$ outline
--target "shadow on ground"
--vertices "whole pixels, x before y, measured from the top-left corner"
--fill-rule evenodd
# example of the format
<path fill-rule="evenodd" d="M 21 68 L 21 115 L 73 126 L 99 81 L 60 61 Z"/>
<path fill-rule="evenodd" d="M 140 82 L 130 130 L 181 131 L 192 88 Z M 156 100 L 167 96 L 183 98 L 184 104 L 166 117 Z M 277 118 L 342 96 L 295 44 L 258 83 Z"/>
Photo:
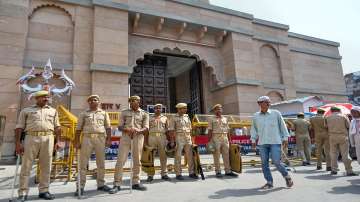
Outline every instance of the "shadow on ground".
<path fill-rule="evenodd" d="M 319 175 L 305 176 L 305 178 L 313 180 L 333 180 L 337 178 L 343 177 L 347 177 L 341 174 L 335 175 L 326 174 L 322 174 L 324 175 Z"/>
<path fill-rule="evenodd" d="M 222 199 L 230 197 L 243 197 L 257 195 L 265 195 L 269 193 L 279 191 L 285 189 L 287 189 L 283 187 L 277 187 L 279 188 L 275 188 L 267 190 L 262 190 L 258 188 L 242 189 L 226 189 L 215 192 L 214 194 L 209 196 L 209 199 Z"/>
<path fill-rule="evenodd" d="M 360 194 L 360 186 L 359 184 L 355 185 L 351 184 L 352 185 L 342 186 L 332 187 L 332 190 L 330 191 L 328 191 L 328 193 L 335 194 Z"/>

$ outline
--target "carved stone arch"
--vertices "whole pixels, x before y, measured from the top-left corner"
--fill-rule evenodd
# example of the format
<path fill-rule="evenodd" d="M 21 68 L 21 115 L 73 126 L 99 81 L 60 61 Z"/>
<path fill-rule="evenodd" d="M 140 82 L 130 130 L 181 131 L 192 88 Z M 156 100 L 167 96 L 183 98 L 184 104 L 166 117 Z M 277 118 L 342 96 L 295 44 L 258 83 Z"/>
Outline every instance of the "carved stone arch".
<path fill-rule="evenodd" d="M 281 92 L 277 91 L 276 91 L 272 90 L 274 91 L 269 91 L 266 95 L 270 97 L 272 103 L 281 102 L 279 101 L 284 101 L 284 96 Z"/>
<path fill-rule="evenodd" d="M 280 59 L 278 51 L 273 45 L 269 44 L 265 44 L 260 47 L 259 53 L 260 51 L 260 60 L 262 65 L 263 71 L 263 80 L 264 84 L 283 84 L 283 79 L 281 67 Z"/>
<path fill-rule="evenodd" d="M 26 39 L 26 46 L 24 56 L 24 66 L 43 66 L 49 57 L 52 61 L 53 65 L 60 65 L 71 66 L 73 65 L 73 61 L 74 23 L 71 15 L 68 9 L 65 8 L 56 4 L 49 3 L 34 4 L 29 15 L 28 24 L 28 31 Z"/>
<path fill-rule="evenodd" d="M 198 55 L 200 54 L 194 54 L 190 52 L 192 51 L 187 50 L 183 50 L 176 46 L 176 47 L 173 48 L 167 47 L 161 49 L 157 48 L 153 49 L 150 47 L 143 47 L 143 49 L 138 49 L 129 55 L 129 64 L 130 68 L 135 66 L 137 61 L 139 61 L 143 60 L 145 55 L 149 54 L 158 53 L 165 53 L 177 55 L 182 55 L 184 56 L 196 58 L 197 61 L 201 61 L 204 65 L 205 69 L 210 69 L 211 75 L 215 84 L 215 85 L 219 85 L 222 81 L 221 76 L 217 71 L 217 67 L 214 65 L 210 65 L 208 64 L 206 56 Z"/>
<path fill-rule="evenodd" d="M 34 13 L 40 9 L 48 7 L 51 7 L 59 9 L 64 11 L 70 18 L 73 25 L 74 25 L 75 20 L 74 19 L 74 14 L 72 14 L 72 13 L 69 9 L 62 6 L 58 5 L 54 3 L 49 3 L 45 4 L 42 4 L 34 6 L 34 8 L 32 8 L 28 16 L 29 19 L 33 17 Z"/>
<path fill-rule="evenodd" d="M 262 44 L 260 47 L 260 49 L 264 47 L 267 47 L 272 49 L 277 57 L 281 57 L 279 56 L 279 52 L 278 48 L 273 45 L 274 44 L 264 43 L 266 44 Z"/>
<path fill-rule="evenodd" d="M 211 65 L 208 65 L 208 62 L 205 60 L 201 60 L 204 65 L 205 69 L 205 70 L 209 70 L 210 75 L 209 75 L 211 79 L 211 86 L 212 88 L 217 86 L 219 85 L 221 81 L 220 82 L 217 76 L 215 68 Z"/>

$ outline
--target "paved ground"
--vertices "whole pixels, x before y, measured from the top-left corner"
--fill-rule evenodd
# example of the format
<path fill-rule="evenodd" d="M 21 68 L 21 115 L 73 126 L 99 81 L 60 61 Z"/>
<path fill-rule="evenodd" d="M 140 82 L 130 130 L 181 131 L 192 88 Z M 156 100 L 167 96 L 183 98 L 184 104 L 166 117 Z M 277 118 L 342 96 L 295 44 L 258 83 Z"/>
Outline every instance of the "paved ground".
<path fill-rule="evenodd" d="M 258 190 L 265 183 L 260 168 L 247 166 L 242 174 L 237 178 L 228 178 L 218 179 L 214 177 L 214 172 L 210 171 L 206 172 L 206 180 L 202 180 L 194 181 L 189 179 L 185 181 L 181 182 L 174 180 L 170 182 L 164 182 L 158 179 L 158 174 L 152 184 L 145 184 L 149 190 L 145 192 L 133 191 L 131 195 L 129 192 L 129 178 L 126 176 L 123 188 L 118 194 L 112 195 L 96 191 L 96 180 L 89 177 L 86 187 L 86 197 L 82 200 L 91 201 L 124 201 L 128 200 L 135 201 L 155 201 L 159 202 L 166 201 L 176 202 L 191 201 L 207 201 L 211 200 L 224 201 L 253 201 L 260 202 L 264 201 L 268 202 L 275 201 L 289 201 L 294 202 L 299 201 L 314 202 L 323 201 L 360 202 L 360 176 L 350 177 L 344 176 L 344 167 L 340 162 L 340 173 L 336 176 L 330 176 L 326 171 L 316 171 L 314 165 L 306 167 L 300 166 L 296 166 L 296 173 L 292 170 L 291 174 L 295 183 L 294 187 L 290 189 L 286 188 L 285 182 L 279 173 L 273 169 L 274 183 L 275 188 L 267 191 Z M 15 165 L 0 165 L 0 201 L 8 201 L 11 191 L 12 174 L 14 173 Z M 75 188 L 75 182 L 68 183 L 56 181 L 51 184 L 51 191 L 56 197 L 56 201 L 79 201 L 72 195 Z M 35 185 L 31 183 L 30 200 L 37 200 L 37 189 Z M 360 171 L 360 166 L 354 161 L 352 165 L 358 174 Z M 211 161 L 211 157 L 207 156 L 202 156 L 202 161 L 207 162 Z M 112 179 L 112 175 L 107 175 L 107 184 L 111 185 Z M 253 157 L 243 157 L 246 162 Z M 175 176 L 172 172 L 169 176 L 173 177 Z M 146 179 L 145 175 L 141 178 Z"/>

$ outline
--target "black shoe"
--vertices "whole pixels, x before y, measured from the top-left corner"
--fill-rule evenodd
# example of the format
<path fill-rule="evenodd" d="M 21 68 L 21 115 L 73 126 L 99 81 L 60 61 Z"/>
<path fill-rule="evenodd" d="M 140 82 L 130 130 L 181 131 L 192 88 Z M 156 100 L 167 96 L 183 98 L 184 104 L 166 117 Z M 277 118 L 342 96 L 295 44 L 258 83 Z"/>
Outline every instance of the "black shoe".
<path fill-rule="evenodd" d="M 176 178 L 178 180 L 184 180 L 184 177 L 181 175 L 177 175 Z"/>
<path fill-rule="evenodd" d="M 84 188 L 81 188 L 80 190 L 80 194 L 81 196 L 84 195 Z M 74 196 L 79 196 L 79 191 L 77 188 L 76 191 L 74 194 Z"/>
<path fill-rule="evenodd" d="M 199 179 L 199 178 L 196 174 L 192 173 L 194 174 L 190 174 L 189 177 L 193 179 Z"/>
<path fill-rule="evenodd" d="M 222 178 L 224 176 L 220 173 L 222 172 L 217 172 L 216 175 L 217 178 Z"/>
<path fill-rule="evenodd" d="M 149 182 L 152 182 L 153 180 L 153 176 L 148 176 L 147 180 L 145 181 Z"/>
<path fill-rule="evenodd" d="M 41 198 L 47 200 L 51 200 L 55 199 L 54 195 L 53 195 L 48 192 L 43 192 L 45 193 L 39 193 L 39 198 Z"/>
<path fill-rule="evenodd" d="M 331 173 L 329 174 L 333 175 L 337 175 L 337 171 L 331 171 Z"/>
<path fill-rule="evenodd" d="M 238 174 L 237 174 L 233 172 L 230 172 L 225 174 L 227 176 L 234 177 L 238 177 Z"/>
<path fill-rule="evenodd" d="M 23 196 L 18 196 L 18 197 L 16 201 L 23 202 L 27 200 L 27 195 L 21 195 Z"/>
<path fill-rule="evenodd" d="M 260 189 L 265 190 L 272 189 L 273 187 L 273 185 L 271 184 L 267 183 L 260 188 Z"/>
<path fill-rule="evenodd" d="M 292 187 L 294 183 L 293 182 L 291 178 L 292 177 L 287 176 L 289 177 L 285 177 L 286 184 L 288 188 Z"/>
<path fill-rule="evenodd" d="M 140 184 L 134 184 L 133 186 L 132 184 L 132 189 L 138 190 L 141 191 L 145 191 L 148 189 L 146 187 Z"/>
<path fill-rule="evenodd" d="M 119 186 L 114 186 L 110 191 L 109 189 L 109 194 L 114 194 L 121 190 L 121 187 Z"/>
<path fill-rule="evenodd" d="M 106 185 L 102 186 L 101 186 L 96 189 L 99 191 L 109 192 L 111 189 L 109 186 Z"/>
<path fill-rule="evenodd" d="M 168 175 L 165 175 L 160 178 L 166 181 L 171 181 L 171 180 Z"/>
<path fill-rule="evenodd" d="M 345 174 L 348 176 L 357 176 L 359 175 L 353 172 Z"/>
<path fill-rule="evenodd" d="M 322 166 L 317 166 L 316 170 L 322 170 Z"/>
<path fill-rule="evenodd" d="M 326 171 L 331 171 L 332 170 L 331 167 L 326 167 Z"/>
<path fill-rule="evenodd" d="M 307 163 L 306 161 L 306 165 L 310 165 L 312 164 L 308 161 Z"/>

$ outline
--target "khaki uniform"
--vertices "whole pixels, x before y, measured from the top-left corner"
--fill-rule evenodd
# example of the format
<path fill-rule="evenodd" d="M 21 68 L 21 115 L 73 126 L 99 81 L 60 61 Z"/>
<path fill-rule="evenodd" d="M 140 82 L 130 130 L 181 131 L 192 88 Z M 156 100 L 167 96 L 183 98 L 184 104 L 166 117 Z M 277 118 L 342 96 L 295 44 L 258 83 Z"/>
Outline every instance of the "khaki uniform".
<path fill-rule="evenodd" d="M 120 143 L 119 148 L 117 160 L 115 168 L 114 181 L 114 186 L 120 186 L 122 181 L 123 167 L 127 160 L 130 149 L 131 149 L 133 164 L 133 184 L 140 184 L 140 177 L 139 177 L 141 166 L 140 161 L 143 147 L 144 137 L 142 134 L 138 135 L 134 135 L 133 140 L 132 138 L 133 144 L 133 148 L 131 148 L 131 139 L 129 135 L 123 133 Z M 128 109 L 121 112 L 120 119 L 120 127 L 127 128 L 136 128 L 138 129 L 149 128 L 149 114 L 145 111 L 139 108 L 136 112 L 131 109 Z"/>
<path fill-rule="evenodd" d="M 188 165 L 188 170 L 190 175 L 194 173 L 194 168 L 192 150 L 191 129 L 191 122 L 187 114 L 182 115 L 176 114 L 169 122 L 169 130 L 171 131 L 175 131 L 176 135 L 176 139 L 175 168 L 176 176 L 181 175 L 182 171 L 181 166 L 181 157 L 183 149 L 184 149 Z"/>
<path fill-rule="evenodd" d="M 41 108 L 35 105 L 30 107 L 24 108 L 20 113 L 16 127 L 23 129 L 26 133 L 24 144 L 24 153 L 22 159 L 22 163 L 20 175 L 19 196 L 27 195 L 29 190 L 28 185 L 30 174 L 32 167 L 33 162 L 35 158 L 39 157 L 39 165 L 41 170 L 39 178 L 39 192 L 41 193 L 48 192 L 49 188 L 51 166 L 54 143 L 54 131 L 56 127 L 60 127 L 60 125 L 57 110 L 47 105 Z"/>
<path fill-rule="evenodd" d="M 101 109 L 97 109 L 96 111 L 92 111 L 89 109 L 80 114 L 78 121 L 77 130 L 81 130 L 83 134 L 81 145 L 80 156 L 80 180 L 81 188 L 85 187 L 86 179 L 87 165 L 90 157 L 93 151 L 95 150 L 97 170 L 97 186 L 100 187 L 104 186 L 105 182 L 104 180 L 105 170 L 105 155 L 106 133 L 106 129 L 110 127 L 110 119 L 108 113 Z"/>
<path fill-rule="evenodd" d="M 349 157 L 349 142 L 348 135 L 349 121 L 347 117 L 346 116 L 339 113 L 333 113 L 333 114 L 325 118 L 325 122 L 326 126 L 328 129 L 330 148 L 330 152 L 331 162 L 332 171 L 336 171 L 337 167 L 338 150 L 339 148 L 342 158 L 343 163 L 344 161 L 345 168 L 347 173 L 352 173 L 351 159 Z"/>
<path fill-rule="evenodd" d="M 316 152 L 317 160 L 317 166 L 320 167 L 322 166 L 322 154 L 323 148 L 325 151 L 326 167 L 331 167 L 330 149 L 329 140 L 329 136 L 327 130 L 325 126 L 325 117 L 323 116 L 318 115 L 311 118 L 310 119 L 311 126 L 314 131 L 315 135 Z"/>
<path fill-rule="evenodd" d="M 223 116 L 219 117 L 214 117 L 210 118 L 209 122 L 209 126 L 208 129 L 213 131 L 212 132 L 212 139 L 209 141 L 213 141 L 213 142 L 215 146 L 215 151 L 213 154 L 214 161 L 215 167 L 215 172 L 217 173 L 221 172 L 220 167 L 220 152 L 222 155 L 225 169 L 225 173 L 227 173 L 231 172 L 230 164 L 229 159 L 229 146 L 228 133 L 230 128 L 229 127 L 227 118 Z"/>
<path fill-rule="evenodd" d="M 301 153 L 302 159 L 303 161 L 310 162 L 311 158 L 311 142 L 309 134 L 310 124 L 307 120 L 303 119 L 299 118 L 301 119 L 297 119 L 293 122 L 294 124 L 294 126 L 296 138 L 296 142 L 297 150 Z"/>
<path fill-rule="evenodd" d="M 149 132 L 148 143 L 150 147 L 155 147 L 159 153 L 161 166 L 161 176 L 167 175 L 167 166 L 166 168 L 167 162 L 167 158 L 166 154 L 165 149 L 167 142 L 166 133 L 168 126 L 167 116 L 161 115 L 159 117 L 151 116 L 149 122 Z"/>

